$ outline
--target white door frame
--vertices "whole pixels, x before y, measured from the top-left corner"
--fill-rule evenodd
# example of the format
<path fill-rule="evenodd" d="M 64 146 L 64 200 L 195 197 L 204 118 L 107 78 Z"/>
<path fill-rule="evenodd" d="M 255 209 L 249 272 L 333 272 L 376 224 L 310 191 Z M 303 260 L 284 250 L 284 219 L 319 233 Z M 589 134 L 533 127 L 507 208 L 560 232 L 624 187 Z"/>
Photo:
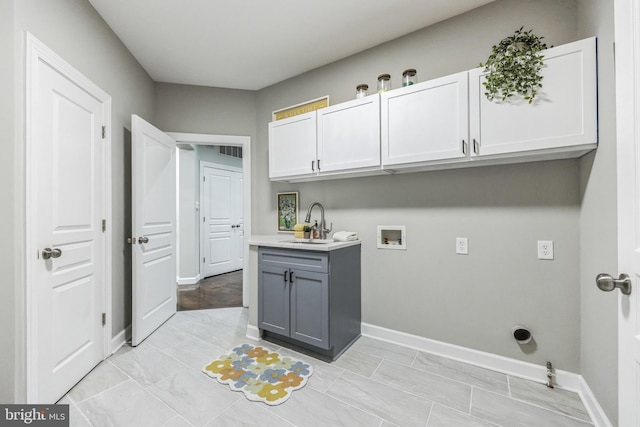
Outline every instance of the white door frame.
<path fill-rule="evenodd" d="M 23 318 L 19 319 L 25 326 L 25 336 L 24 340 L 26 375 L 26 394 L 27 402 L 35 401 L 38 387 L 37 366 L 37 344 L 38 332 L 37 328 L 36 267 L 38 260 L 35 255 L 39 250 L 37 243 L 37 225 L 35 211 L 37 204 L 35 190 L 36 168 L 34 150 L 34 127 L 36 123 L 35 109 L 32 97 L 37 89 L 37 65 L 39 61 L 45 62 L 58 72 L 77 84 L 104 103 L 104 124 L 106 131 L 103 147 L 103 216 L 106 220 L 107 226 L 104 235 L 104 267 L 103 272 L 104 294 L 104 312 L 107 316 L 107 322 L 103 329 L 103 359 L 111 353 L 112 273 L 112 212 L 111 141 L 111 97 L 96 85 L 31 34 L 26 32 L 25 113 L 25 263 L 25 309 Z"/>
<path fill-rule="evenodd" d="M 220 170 L 243 173 L 242 168 L 220 164 L 208 161 L 201 161 L 199 163 L 199 172 L 200 180 L 199 184 L 200 190 L 199 202 L 200 210 L 200 217 L 204 216 L 203 215 L 204 184 L 203 180 L 204 172 L 204 168 L 207 167 Z M 205 277 L 202 270 L 202 262 L 200 262 L 204 254 L 205 244 L 204 228 L 200 226 L 199 229 L 199 241 L 200 255 L 199 259 L 200 273 L 200 278 L 204 279 Z M 199 220 L 197 224 L 201 225 L 202 224 Z"/>
<path fill-rule="evenodd" d="M 618 273 L 626 273 L 631 277 L 632 283 L 631 295 L 624 295 L 618 291 L 618 332 L 618 421 L 620 426 L 640 426 L 640 410 L 638 406 L 640 374 L 636 366 L 638 354 L 638 343 L 634 338 L 638 328 L 638 311 L 640 307 L 640 282 L 637 275 L 639 268 L 637 215 L 639 198 L 636 192 L 639 186 L 637 172 L 639 160 L 638 149 L 640 145 L 640 129 L 638 125 L 640 106 L 640 27 L 638 21 L 640 10 L 637 0 L 616 0 L 614 4 L 615 15 L 616 83 L 617 171 L 618 183 Z"/>
<path fill-rule="evenodd" d="M 217 135 L 205 134 L 165 132 L 175 139 L 177 143 L 183 143 L 199 145 L 215 145 L 234 146 L 241 147 L 243 152 L 242 164 L 243 180 L 243 216 L 244 220 L 243 225 L 245 238 L 243 245 L 244 258 L 243 273 L 243 307 L 249 307 L 249 269 L 247 264 L 249 257 L 249 249 L 248 238 L 251 234 L 251 138 L 247 136 Z M 179 214 L 178 217 L 178 230 L 179 228 Z M 178 254 L 180 253 L 178 242 Z"/>

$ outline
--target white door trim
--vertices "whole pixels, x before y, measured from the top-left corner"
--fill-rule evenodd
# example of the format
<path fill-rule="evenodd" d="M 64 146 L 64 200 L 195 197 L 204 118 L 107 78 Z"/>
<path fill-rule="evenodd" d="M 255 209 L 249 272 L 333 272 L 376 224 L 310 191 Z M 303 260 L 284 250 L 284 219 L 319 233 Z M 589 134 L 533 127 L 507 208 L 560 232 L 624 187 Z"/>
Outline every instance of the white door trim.
<path fill-rule="evenodd" d="M 244 221 L 243 225 L 245 238 L 244 243 L 243 290 L 243 306 L 249 307 L 249 270 L 248 266 L 249 254 L 249 246 L 248 241 L 251 234 L 251 138 L 247 136 L 217 135 L 205 134 L 165 132 L 171 136 L 179 143 L 183 143 L 205 145 L 214 145 L 237 146 L 242 148 L 243 152 L 242 166 L 243 178 L 243 213 Z"/>
<path fill-rule="evenodd" d="M 37 306 L 35 285 L 37 254 L 39 250 L 36 240 L 37 225 L 34 210 L 37 205 L 35 188 L 37 176 L 35 161 L 33 135 L 36 124 L 33 97 L 37 89 L 37 64 L 41 61 L 47 63 L 55 70 L 80 86 L 103 103 L 103 118 L 106 131 L 103 147 L 103 217 L 107 222 L 103 247 L 105 256 L 103 273 L 104 289 L 104 312 L 107 316 L 107 322 L 103 330 L 103 358 L 108 356 L 111 348 L 112 270 L 112 224 L 111 207 L 112 203 L 111 190 L 111 97 L 96 85 L 31 34 L 26 32 L 25 111 L 25 265 L 25 306 L 24 317 L 17 320 L 25 325 L 25 335 L 24 339 L 26 376 L 26 394 L 27 402 L 33 402 L 38 394 L 37 361 L 38 354 L 37 347 Z"/>
<path fill-rule="evenodd" d="M 639 228 L 637 219 L 639 198 L 637 192 L 640 186 L 637 173 L 640 162 L 638 148 L 640 141 L 640 126 L 638 126 L 638 115 L 640 108 L 640 29 L 638 22 L 640 15 L 640 7 L 636 0 L 615 0 L 614 5 L 616 62 L 615 60 L 616 94 L 617 170 L 612 173 L 617 173 L 618 241 L 618 271 L 610 274 L 628 273 L 632 281 L 632 290 L 630 295 L 624 295 L 617 290 L 618 298 L 618 422 L 620 426 L 640 426 L 640 409 L 637 402 L 640 397 L 640 370 L 637 365 L 640 350 L 636 336 L 638 332 L 638 311 L 640 307 L 640 282 L 638 278 L 640 263 L 638 236 Z"/>

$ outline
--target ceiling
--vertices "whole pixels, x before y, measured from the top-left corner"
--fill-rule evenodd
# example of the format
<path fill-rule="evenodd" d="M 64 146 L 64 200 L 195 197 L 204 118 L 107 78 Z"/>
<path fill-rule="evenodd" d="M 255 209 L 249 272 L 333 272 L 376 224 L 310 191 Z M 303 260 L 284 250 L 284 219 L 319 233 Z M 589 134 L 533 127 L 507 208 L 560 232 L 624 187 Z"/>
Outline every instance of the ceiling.
<path fill-rule="evenodd" d="M 230 0 L 88 0 L 154 80 L 161 82 L 253 90 L 257 90 L 388 41 L 488 3 L 495 0 Z"/>

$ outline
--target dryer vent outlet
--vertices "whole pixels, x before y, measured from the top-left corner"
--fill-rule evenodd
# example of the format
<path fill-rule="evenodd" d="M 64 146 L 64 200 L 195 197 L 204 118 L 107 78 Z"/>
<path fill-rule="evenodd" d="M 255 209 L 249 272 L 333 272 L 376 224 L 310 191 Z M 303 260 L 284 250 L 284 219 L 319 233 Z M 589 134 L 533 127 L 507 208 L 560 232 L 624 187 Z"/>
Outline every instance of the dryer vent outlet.
<path fill-rule="evenodd" d="M 519 345 L 524 345 L 529 343 L 532 339 L 532 334 L 527 328 L 519 326 L 515 326 L 513 329 L 513 334 L 514 338 Z"/>

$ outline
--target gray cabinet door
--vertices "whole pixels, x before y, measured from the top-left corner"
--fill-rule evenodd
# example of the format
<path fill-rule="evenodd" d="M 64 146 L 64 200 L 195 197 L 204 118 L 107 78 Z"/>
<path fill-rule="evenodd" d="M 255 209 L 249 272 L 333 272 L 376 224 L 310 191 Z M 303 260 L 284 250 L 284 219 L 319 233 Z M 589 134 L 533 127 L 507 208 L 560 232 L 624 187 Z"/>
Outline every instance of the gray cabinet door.
<path fill-rule="evenodd" d="M 290 327 L 290 308 L 289 295 L 290 291 L 289 274 L 289 268 L 259 265 L 258 290 L 258 312 L 259 316 L 258 321 L 258 327 L 262 329 L 287 336 L 289 335 Z"/>
<path fill-rule="evenodd" d="M 290 337 L 305 343 L 325 349 L 330 349 L 329 336 L 329 281 L 328 274 L 299 270 L 292 270 L 291 294 Z"/>

